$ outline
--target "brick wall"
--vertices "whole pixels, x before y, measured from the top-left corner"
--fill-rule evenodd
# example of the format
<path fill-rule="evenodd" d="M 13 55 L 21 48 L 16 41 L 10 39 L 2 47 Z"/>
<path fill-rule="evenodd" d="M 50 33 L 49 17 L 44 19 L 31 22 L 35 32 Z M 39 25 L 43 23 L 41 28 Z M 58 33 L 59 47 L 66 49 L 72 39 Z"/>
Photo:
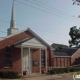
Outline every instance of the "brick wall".
<path fill-rule="evenodd" d="M 13 59 L 12 57 L 13 64 L 11 68 L 4 68 L 5 66 L 4 67 L 5 59 L 4 60 L 5 55 L 4 52 L 5 54 L 5 49 L 4 51 L 5 47 L 14 45 L 14 43 L 15 43 L 22 40 L 26 38 L 31 38 L 35 37 L 31 32 L 27 31 L 24 32 L 20 33 L 16 35 L 12 36 L 1 41 L 0 42 L 0 70 L 13 70 L 18 72 L 21 73 L 21 49 L 19 48 L 14 48 L 13 46 L 13 54 L 12 52 Z M 47 63 L 48 67 L 53 65 L 53 59 L 51 58 L 53 54 L 53 52 L 52 50 L 51 52 L 49 47 L 47 47 L 47 59 L 48 65 Z M 35 49 L 37 50 L 33 50 L 33 60 L 38 60 L 39 62 L 40 57 L 40 53 L 39 49 Z M 40 67 L 38 66 L 33 66 L 33 72 L 40 72 Z M 45 67 L 43 67 L 41 68 L 45 70 Z"/>
<path fill-rule="evenodd" d="M 78 49 L 71 57 L 71 65 L 76 65 L 80 64 L 80 49 Z M 77 62 L 76 60 L 77 58 Z"/>
<path fill-rule="evenodd" d="M 5 49 L 1 49 L 0 52 L 0 71 L 4 71 L 8 70 L 12 71 L 16 71 L 20 73 L 21 73 L 21 49 L 19 48 L 13 48 L 12 55 L 12 67 L 8 68 L 5 68 Z"/>
<path fill-rule="evenodd" d="M 28 31 L 23 32 L 21 33 L 10 37 L 0 41 L 0 49 L 2 49 L 10 45 L 14 45 L 13 44 L 26 38 L 30 38 L 35 37 Z"/>
<path fill-rule="evenodd" d="M 0 70 L 4 69 L 4 65 L 5 59 L 4 57 L 6 55 L 4 53 L 5 49 L 4 48 L 0 50 Z"/>
<path fill-rule="evenodd" d="M 35 65 L 32 66 L 32 70 L 34 71 L 31 72 L 35 73 L 39 73 L 40 72 L 40 50 L 38 49 L 33 49 L 32 56 L 32 64 L 34 60 L 35 61 L 38 61 L 39 63 L 39 65 L 35 66 Z"/>
<path fill-rule="evenodd" d="M 56 68 L 57 67 L 66 67 L 70 66 L 70 57 L 54 57 L 54 66 L 52 66 Z"/>

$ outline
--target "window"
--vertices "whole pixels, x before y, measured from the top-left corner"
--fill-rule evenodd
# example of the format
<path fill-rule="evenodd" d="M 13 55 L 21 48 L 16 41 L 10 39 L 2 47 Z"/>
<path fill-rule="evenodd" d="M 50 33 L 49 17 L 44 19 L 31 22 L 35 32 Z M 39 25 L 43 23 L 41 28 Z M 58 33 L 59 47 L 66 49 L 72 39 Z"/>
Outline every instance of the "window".
<path fill-rule="evenodd" d="M 5 52 L 5 67 L 11 67 L 12 65 L 12 53 L 11 55 L 12 51 L 10 47 L 6 47 Z"/>
<path fill-rule="evenodd" d="M 45 66 L 45 50 L 41 50 L 41 65 L 44 66 Z"/>

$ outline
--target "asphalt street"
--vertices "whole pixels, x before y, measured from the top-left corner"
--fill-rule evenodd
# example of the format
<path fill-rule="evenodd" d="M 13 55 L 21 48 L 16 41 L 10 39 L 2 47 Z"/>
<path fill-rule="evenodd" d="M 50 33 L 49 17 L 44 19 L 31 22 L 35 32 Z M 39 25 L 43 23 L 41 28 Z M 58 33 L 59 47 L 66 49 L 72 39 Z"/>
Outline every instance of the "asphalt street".
<path fill-rule="evenodd" d="M 68 76 L 70 77 L 60 78 L 62 79 L 55 79 L 58 80 L 74 80 L 72 76 Z M 79 78 L 78 80 L 80 80 Z"/>

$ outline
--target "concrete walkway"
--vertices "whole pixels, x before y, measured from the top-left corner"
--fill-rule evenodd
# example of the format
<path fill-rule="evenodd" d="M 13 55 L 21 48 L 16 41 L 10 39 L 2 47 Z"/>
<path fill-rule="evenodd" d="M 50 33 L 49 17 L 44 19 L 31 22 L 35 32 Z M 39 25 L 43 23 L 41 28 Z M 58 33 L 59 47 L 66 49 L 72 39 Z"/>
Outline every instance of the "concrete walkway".
<path fill-rule="evenodd" d="M 27 80 L 53 80 L 57 79 L 62 78 L 62 76 L 54 75 L 45 75 L 41 76 L 38 76 L 26 78 L 23 79 Z"/>
<path fill-rule="evenodd" d="M 1 80 L 54 80 L 59 79 L 64 77 L 57 75 L 47 75 L 43 74 L 45 75 L 38 74 L 36 75 L 29 75 L 31 76 L 27 75 L 29 76 L 24 76 L 23 78 L 17 79 L 0 79 Z"/>

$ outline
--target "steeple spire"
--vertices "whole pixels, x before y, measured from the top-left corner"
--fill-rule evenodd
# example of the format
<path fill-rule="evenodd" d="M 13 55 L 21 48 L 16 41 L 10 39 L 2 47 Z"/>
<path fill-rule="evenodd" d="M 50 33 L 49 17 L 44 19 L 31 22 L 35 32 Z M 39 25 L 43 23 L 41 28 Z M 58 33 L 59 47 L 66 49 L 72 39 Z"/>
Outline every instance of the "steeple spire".
<path fill-rule="evenodd" d="M 12 7 L 12 13 L 11 17 L 10 28 L 16 28 L 15 16 L 14 4 L 14 0 L 13 0 Z"/>
<path fill-rule="evenodd" d="M 18 32 L 18 29 L 16 27 L 15 15 L 14 4 L 14 0 L 13 0 L 12 7 L 12 12 L 11 16 L 10 27 L 7 31 L 7 35 L 9 35 L 14 34 Z"/>

